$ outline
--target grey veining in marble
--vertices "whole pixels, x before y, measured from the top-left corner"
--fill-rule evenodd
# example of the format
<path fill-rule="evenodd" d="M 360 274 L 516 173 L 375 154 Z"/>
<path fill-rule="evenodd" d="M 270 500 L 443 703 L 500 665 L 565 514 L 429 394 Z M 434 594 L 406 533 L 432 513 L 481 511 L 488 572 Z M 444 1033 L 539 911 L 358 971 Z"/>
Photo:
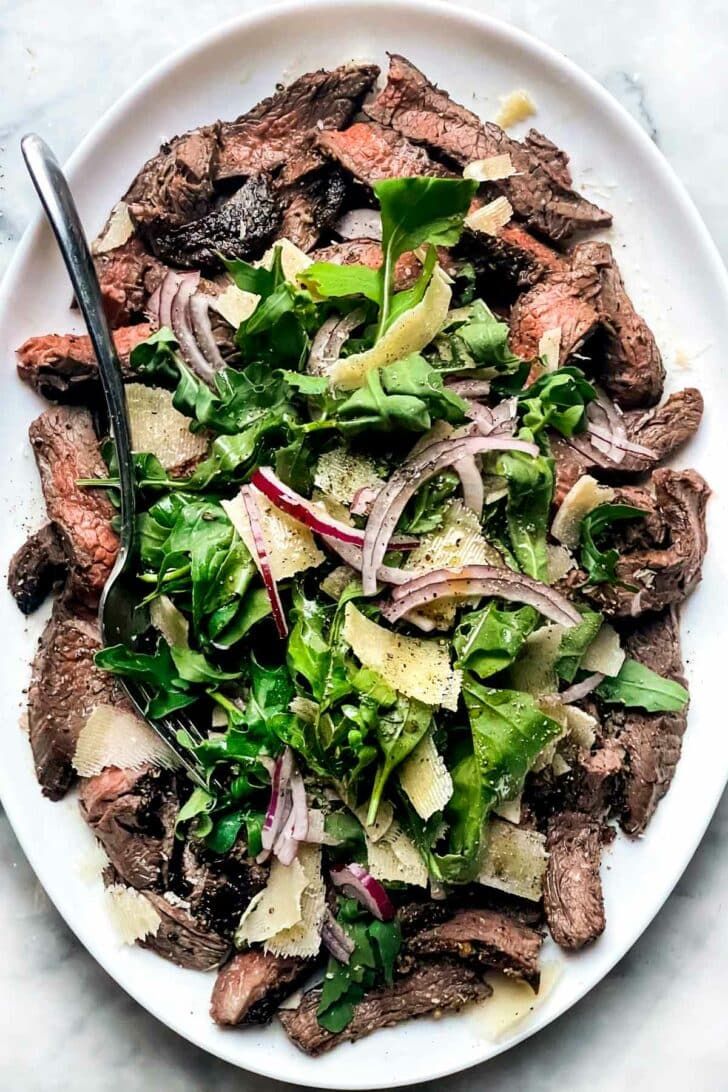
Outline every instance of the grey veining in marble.
<path fill-rule="evenodd" d="M 485 1087 L 504 1092 L 547 1092 L 564 1089 L 597 1092 L 693 1089 L 704 1092 L 728 1088 L 724 985 L 728 966 L 728 939 L 725 926 L 728 899 L 728 801 L 725 797 L 697 854 L 658 919 L 613 973 L 568 1015 L 506 1056 L 436 1086 L 449 1092 Z M 45 897 L 4 818 L 0 816 L 0 1087 L 12 1092 L 99 1092 L 123 1086 L 124 1092 L 209 1090 L 234 1092 L 288 1087 L 242 1073 L 200 1052 L 155 1021 L 121 991 L 82 949 Z M 728 1 L 706 0 L 699 5 L 683 0 L 605 0 L 597 6 L 574 0 L 474 0 L 470 3 L 538 35 L 586 68 L 637 118 L 683 178 L 725 257 L 728 253 L 728 211 L 725 206 L 725 177 L 728 149 L 724 110 L 728 97 Z M 0 272 L 4 269 L 35 205 L 19 161 L 18 138 L 28 128 L 42 133 L 64 159 L 103 111 L 155 61 L 220 21 L 256 5 L 246 0 L 124 0 L 0 0 Z"/>

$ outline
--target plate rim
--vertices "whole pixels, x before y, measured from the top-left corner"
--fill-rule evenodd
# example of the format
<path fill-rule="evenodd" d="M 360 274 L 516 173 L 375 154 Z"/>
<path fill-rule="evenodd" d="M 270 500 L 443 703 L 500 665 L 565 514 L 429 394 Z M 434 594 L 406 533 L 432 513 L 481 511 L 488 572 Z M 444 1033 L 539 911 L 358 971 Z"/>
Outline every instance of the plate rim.
<path fill-rule="evenodd" d="M 153 88 L 200 53 L 212 49 L 229 34 L 280 22 L 305 10 L 314 18 L 325 18 L 327 12 L 385 9 L 409 14 L 424 13 L 477 29 L 518 49 L 557 70 L 595 99 L 601 111 L 629 131 L 665 182 L 682 215 L 700 240 L 706 262 L 710 261 L 718 295 L 723 297 L 728 312 L 728 271 L 698 208 L 671 163 L 627 110 L 596 79 L 568 57 L 530 33 L 498 17 L 444 0 L 286 0 L 221 21 L 193 41 L 169 53 L 126 89 L 95 122 L 64 163 L 64 171 L 72 175 L 89 148 L 105 137 L 134 100 L 143 99 Z M 395 1088 L 449 1076 L 487 1062 L 543 1030 L 584 998 L 594 988 L 601 983 L 641 937 L 669 898 L 702 841 L 728 782 L 728 769 L 713 798 L 705 806 L 705 820 L 695 824 L 694 834 L 663 891 L 618 945 L 597 979 L 580 988 L 576 997 L 562 1001 L 538 1026 L 527 1025 L 504 1043 L 488 1043 L 487 1055 L 435 1066 L 431 1072 L 412 1081 L 405 1077 L 353 1086 L 359 1088 Z M 188 1042 L 232 1066 L 257 1075 L 307 1087 L 338 1088 L 323 1072 L 317 1081 L 282 1075 L 272 1067 L 232 1057 L 227 1051 L 211 1048 L 144 996 L 143 992 L 120 982 L 104 949 L 93 937 L 82 937 L 75 925 L 70 907 L 62 906 L 49 894 L 49 899 L 75 937 L 117 985 L 151 1015 Z M 0 288 L 0 314 L 4 313 L 19 269 L 37 242 L 45 224 L 42 211 L 38 210 L 27 225 L 3 276 Z M 22 822 L 4 800 L 3 805 L 14 834 L 44 891 L 42 855 L 21 836 Z"/>

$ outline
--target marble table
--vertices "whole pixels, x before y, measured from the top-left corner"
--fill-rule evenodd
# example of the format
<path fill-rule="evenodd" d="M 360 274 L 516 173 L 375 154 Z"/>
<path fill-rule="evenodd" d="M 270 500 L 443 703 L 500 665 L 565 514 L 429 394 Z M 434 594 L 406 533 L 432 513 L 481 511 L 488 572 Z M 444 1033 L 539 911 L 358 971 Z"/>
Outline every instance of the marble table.
<path fill-rule="evenodd" d="M 548 1092 L 564 1088 L 596 1092 L 695 1089 L 707 1092 L 727 1088 L 724 985 L 728 959 L 725 913 L 728 885 L 728 797 L 724 799 L 698 852 L 658 919 L 612 974 L 568 1015 L 506 1056 L 436 1086 L 449 1092 L 488 1086 L 503 1092 Z M 0 1086 L 12 1092 L 100 1092 L 120 1086 L 127 1092 L 198 1090 L 271 1092 L 280 1085 L 236 1070 L 179 1039 L 130 1000 L 99 968 L 71 934 L 41 890 L 3 817 L 0 821 Z M 684 180 L 724 254 L 728 256 L 728 220 L 724 182 L 728 145 L 723 108 L 728 99 L 728 0 L 652 0 L 640 4 L 606 0 L 598 6 L 572 0 L 480 0 L 471 4 L 510 21 L 563 51 L 602 82 L 644 126 Z M 30 128 L 44 135 L 63 159 L 111 103 L 158 59 L 220 21 L 257 5 L 249 0 L 196 0 L 195 4 L 165 0 L 0 0 L 0 273 L 5 267 L 36 203 L 20 163 L 18 140 Z"/>

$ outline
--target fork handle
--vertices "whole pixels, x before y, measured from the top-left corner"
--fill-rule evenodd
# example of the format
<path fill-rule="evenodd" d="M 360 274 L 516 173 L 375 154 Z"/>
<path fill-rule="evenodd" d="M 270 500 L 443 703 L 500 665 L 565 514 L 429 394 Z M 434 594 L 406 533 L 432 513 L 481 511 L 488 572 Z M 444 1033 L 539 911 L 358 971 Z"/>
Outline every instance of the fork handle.
<path fill-rule="evenodd" d="M 133 535 L 135 500 L 130 437 L 120 362 L 106 320 L 98 278 L 75 204 L 61 167 L 48 145 L 37 134 L 28 134 L 22 139 L 21 146 L 27 168 L 52 228 L 68 272 L 97 358 L 102 387 L 105 396 L 118 467 L 121 507 L 120 548 L 115 570 L 120 571 L 130 554 Z"/>

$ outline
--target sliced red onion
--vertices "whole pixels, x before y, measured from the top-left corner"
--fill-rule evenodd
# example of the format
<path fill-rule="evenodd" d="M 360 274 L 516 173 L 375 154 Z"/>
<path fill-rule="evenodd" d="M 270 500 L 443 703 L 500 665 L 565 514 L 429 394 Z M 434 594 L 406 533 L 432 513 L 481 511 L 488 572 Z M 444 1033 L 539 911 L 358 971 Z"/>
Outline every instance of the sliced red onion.
<path fill-rule="evenodd" d="M 199 273 L 185 275 L 175 295 L 171 305 L 171 325 L 183 359 L 204 382 L 211 383 L 214 376 L 214 370 L 206 358 L 196 340 L 192 324 L 190 310 L 190 302 L 199 282 Z"/>
<path fill-rule="evenodd" d="M 365 532 L 336 520 L 312 502 L 302 497 L 283 483 L 270 467 L 259 467 L 250 480 L 270 501 L 276 507 L 323 536 L 328 536 L 363 547 Z M 410 536 L 400 536 L 392 540 L 392 547 L 401 550 L 414 548 L 417 544 L 417 540 Z"/>
<path fill-rule="evenodd" d="M 380 491 L 369 515 L 365 531 L 362 553 L 362 582 L 364 594 L 371 595 L 376 591 L 376 574 L 385 554 L 390 547 L 390 539 L 406 505 L 421 486 L 446 467 L 456 465 L 460 460 L 486 451 L 501 450 L 517 450 L 534 456 L 539 453 L 536 446 L 517 439 L 454 434 L 450 438 L 429 444 L 404 462 Z"/>
<path fill-rule="evenodd" d="M 362 553 L 360 547 L 335 539 L 331 536 L 323 535 L 323 540 L 335 553 L 353 569 L 361 573 L 362 566 Z M 413 572 L 382 564 L 377 571 L 377 580 L 382 583 L 396 585 L 405 583 L 413 577 Z"/>
<path fill-rule="evenodd" d="M 288 626 L 278 588 L 272 572 L 265 541 L 262 530 L 261 515 L 255 495 L 250 486 L 244 485 L 240 491 L 250 527 L 254 546 L 254 560 L 261 576 L 270 602 L 273 618 L 280 638 L 285 639 L 289 632 Z"/>
<path fill-rule="evenodd" d="M 157 306 L 159 327 L 171 327 L 172 323 L 171 308 L 174 298 L 182 282 L 187 275 L 174 271 L 169 271 L 159 285 L 159 294 Z"/>
<path fill-rule="evenodd" d="M 355 943 L 336 920 L 327 907 L 321 929 L 321 940 L 331 955 L 341 963 L 348 964 L 355 947 Z"/>
<path fill-rule="evenodd" d="M 487 596 L 496 597 L 533 606 L 545 617 L 558 624 L 570 627 L 581 622 L 581 615 L 567 598 L 548 585 L 512 570 L 480 565 L 469 565 L 455 571 L 443 569 L 416 577 L 407 583 L 392 590 L 390 603 L 383 608 L 382 614 L 388 621 L 393 622 L 426 604 L 444 598 L 467 598 L 473 596 Z"/>
<path fill-rule="evenodd" d="M 152 324 L 158 328 L 162 325 L 159 320 L 159 304 L 161 292 L 161 281 L 149 298 L 146 305 L 145 311 L 147 316 Z"/>
<path fill-rule="evenodd" d="M 211 298 L 207 295 L 198 291 L 190 299 L 189 307 L 192 326 L 198 345 L 207 361 L 214 372 L 225 367 L 225 361 L 221 354 L 216 342 L 210 317 Z"/>
<path fill-rule="evenodd" d="M 347 866 L 330 870 L 330 877 L 335 886 L 340 887 L 347 896 L 354 898 L 375 917 L 381 921 L 391 920 L 395 914 L 395 910 L 382 884 L 377 880 L 362 866 L 353 862 Z"/>
<path fill-rule="evenodd" d="M 368 486 L 364 486 L 355 492 L 350 505 L 350 513 L 353 515 L 364 516 L 368 514 L 378 494 L 381 487 Z"/>
<path fill-rule="evenodd" d="M 325 320 L 317 332 L 312 343 L 307 363 L 307 370 L 309 374 L 320 376 L 328 374 L 333 364 L 339 359 L 341 350 L 355 328 L 364 321 L 367 312 L 362 308 L 358 308 L 344 316 L 334 315 Z"/>
<path fill-rule="evenodd" d="M 382 240 L 382 230 L 381 215 L 378 210 L 366 208 L 357 208 L 344 213 L 335 224 L 334 231 L 340 238 L 346 240 L 365 239 Z"/>
<path fill-rule="evenodd" d="M 482 514 L 484 503 L 484 488 L 482 475 L 474 457 L 470 456 L 459 461 L 452 466 L 460 481 L 464 503 L 469 508 L 480 518 Z"/>
<path fill-rule="evenodd" d="M 612 448 L 612 460 L 620 463 L 625 453 L 640 455 L 653 459 L 657 459 L 657 454 L 653 449 L 629 440 L 626 436 L 622 437 L 612 433 L 598 425 L 588 424 L 588 433 L 590 437 L 602 440 Z"/>
<path fill-rule="evenodd" d="M 404 621 L 420 629 L 422 632 L 429 633 L 434 631 L 436 627 L 436 622 L 423 612 L 413 609 L 402 616 Z"/>
<path fill-rule="evenodd" d="M 585 697 L 598 687 L 604 678 L 604 674 L 596 672 L 588 676 L 583 680 L 562 691 L 558 696 L 563 703 L 568 704 L 575 702 Z"/>
<path fill-rule="evenodd" d="M 271 794 L 261 834 L 262 849 L 267 853 L 271 851 L 278 835 L 288 816 L 287 806 L 290 802 L 289 789 L 289 783 L 293 768 L 293 755 L 291 749 L 287 747 L 281 755 L 276 759 L 271 780 Z"/>
<path fill-rule="evenodd" d="M 467 380 L 459 379 L 453 377 L 445 380 L 445 388 L 453 393 L 464 398 L 479 399 L 489 395 L 491 388 L 491 383 L 487 380 L 479 380 L 471 379 Z"/>

